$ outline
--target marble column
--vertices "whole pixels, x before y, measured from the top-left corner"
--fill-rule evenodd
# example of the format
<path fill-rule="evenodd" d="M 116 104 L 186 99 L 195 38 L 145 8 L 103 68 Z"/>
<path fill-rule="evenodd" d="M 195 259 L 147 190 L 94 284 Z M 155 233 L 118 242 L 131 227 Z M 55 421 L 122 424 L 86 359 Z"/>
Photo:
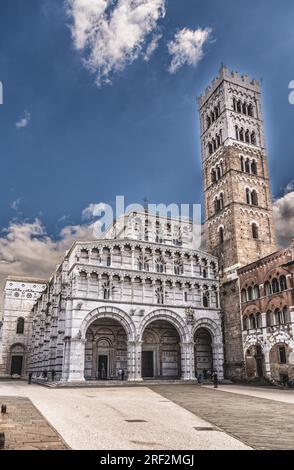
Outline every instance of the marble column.
<path fill-rule="evenodd" d="M 86 340 L 78 338 L 74 338 L 70 340 L 69 362 L 68 363 L 68 375 L 67 382 L 78 382 L 85 381 L 84 374 L 85 352 L 85 344 Z"/>

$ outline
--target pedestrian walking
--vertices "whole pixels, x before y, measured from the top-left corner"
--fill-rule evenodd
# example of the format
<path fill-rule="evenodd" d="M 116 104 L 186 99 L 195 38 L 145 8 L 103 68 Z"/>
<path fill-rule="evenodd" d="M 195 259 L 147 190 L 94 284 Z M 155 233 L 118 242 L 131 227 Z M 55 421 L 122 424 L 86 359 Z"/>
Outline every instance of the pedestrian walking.
<path fill-rule="evenodd" d="M 32 372 L 29 372 L 28 377 L 28 384 L 31 384 L 32 380 L 32 374 L 33 376 Z"/>
<path fill-rule="evenodd" d="M 214 370 L 213 377 L 214 388 L 217 388 L 218 386 L 218 378 L 216 370 L 215 372 Z"/>
<path fill-rule="evenodd" d="M 198 376 L 198 384 L 201 385 L 202 383 L 202 373 L 199 373 Z"/>
<path fill-rule="evenodd" d="M 52 381 L 54 381 L 55 375 L 55 370 L 52 370 L 51 373 Z"/>

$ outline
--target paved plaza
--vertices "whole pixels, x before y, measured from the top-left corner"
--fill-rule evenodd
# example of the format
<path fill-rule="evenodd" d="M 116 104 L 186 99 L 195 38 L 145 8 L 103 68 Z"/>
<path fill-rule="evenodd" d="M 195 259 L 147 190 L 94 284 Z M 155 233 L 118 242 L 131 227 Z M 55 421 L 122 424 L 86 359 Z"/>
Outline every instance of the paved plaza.
<path fill-rule="evenodd" d="M 292 449 L 294 440 L 294 392 L 290 391 L 240 386 L 221 386 L 217 391 L 210 387 L 184 384 L 174 385 L 168 384 L 133 387 L 112 387 L 51 389 L 37 385 L 28 385 L 23 382 L 0 382 L 0 401 L 11 399 L 15 397 L 24 397 L 18 404 L 20 410 L 29 403 L 43 415 L 44 421 L 30 421 L 36 432 L 41 428 L 45 432 L 44 422 L 51 424 L 47 429 L 52 439 L 59 435 L 71 449 L 141 449 L 145 450 L 202 449 Z M 62 444 L 61 439 L 57 447 Z"/>

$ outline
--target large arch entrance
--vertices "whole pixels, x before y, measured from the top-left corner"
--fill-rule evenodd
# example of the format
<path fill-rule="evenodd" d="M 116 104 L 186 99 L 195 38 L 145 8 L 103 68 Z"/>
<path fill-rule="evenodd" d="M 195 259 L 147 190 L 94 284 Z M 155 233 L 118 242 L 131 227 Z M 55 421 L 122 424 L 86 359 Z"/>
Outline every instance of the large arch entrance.
<path fill-rule="evenodd" d="M 142 377 L 146 379 L 155 378 L 169 379 L 178 378 L 181 376 L 181 363 L 180 338 L 177 329 L 169 322 L 165 320 L 153 320 L 144 330 L 142 338 Z"/>
<path fill-rule="evenodd" d="M 195 333 L 194 338 L 195 350 L 194 348 L 195 366 L 195 373 L 196 371 L 199 377 L 199 373 L 205 378 L 210 378 L 212 374 L 214 365 L 213 364 L 212 338 L 210 333 L 207 329 L 203 328 L 199 328 Z"/>
<path fill-rule="evenodd" d="M 84 368 L 86 380 L 104 380 L 118 378 L 118 373 L 119 369 L 123 369 L 126 379 L 128 375 L 128 357 L 127 334 L 120 322 L 112 318 L 105 317 L 94 320 L 87 329 L 86 333 L 85 356 L 85 366 Z"/>

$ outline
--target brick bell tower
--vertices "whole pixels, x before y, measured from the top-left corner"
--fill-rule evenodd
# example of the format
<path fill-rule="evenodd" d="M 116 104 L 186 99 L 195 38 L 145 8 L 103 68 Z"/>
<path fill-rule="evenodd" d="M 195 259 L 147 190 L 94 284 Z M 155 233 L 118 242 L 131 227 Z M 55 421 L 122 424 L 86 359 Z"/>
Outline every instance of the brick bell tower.
<path fill-rule="evenodd" d="M 199 99 L 199 108 L 201 128 L 201 150 L 204 186 L 207 242 L 207 249 L 219 257 L 220 263 L 224 278 L 231 278 L 238 268 L 277 250 L 272 217 L 272 201 L 268 175 L 267 155 L 265 145 L 263 118 L 261 108 L 261 94 L 259 81 L 246 77 L 222 67 L 218 76 Z"/>
<path fill-rule="evenodd" d="M 240 376 L 243 362 L 241 319 L 239 308 L 239 293 L 237 279 L 237 269 L 277 250 L 272 211 L 272 201 L 268 173 L 267 156 L 264 133 L 264 125 L 261 107 L 261 95 L 260 84 L 256 79 L 250 80 L 247 75 L 240 76 L 238 72 L 231 72 L 223 65 L 219 74 L 198 101 L 199 105 L 201 140 L 201 149 L 205 207 L 206 249 L 218 257 L 222 282 L 221 293 L 223 314 L 227 372 L 227 377 Z"/>

